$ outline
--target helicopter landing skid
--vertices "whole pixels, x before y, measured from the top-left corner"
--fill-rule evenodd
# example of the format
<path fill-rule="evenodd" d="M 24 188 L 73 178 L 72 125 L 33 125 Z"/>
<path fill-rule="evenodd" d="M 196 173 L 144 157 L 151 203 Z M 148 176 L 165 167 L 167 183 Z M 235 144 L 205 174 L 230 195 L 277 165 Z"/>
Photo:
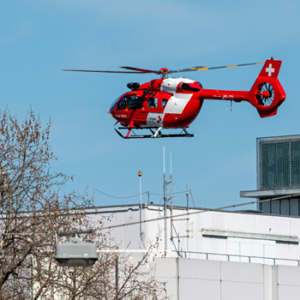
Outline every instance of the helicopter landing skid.
<path fill-rule="evenodd" d="M 132 127 L 134 128 L 126 127 L 119 127 L 117 131 L 116 127 L 115 130 L 122 138 L 127 139 L 146 138 L 161 138 L 180 137 L 194 137 L 194 134 L 189 134 L 185 128 L 183 128 L 181 132 L 178 134 L 162 134 L 161 129 L 162 131 L 162 127 L 157 128 L 155 127 Z M 138 135 L 132 130 L 141 130 L 143 129 L 149 129 L 151 132 L 151 134 L 145 135 Z M 126 136 L 122 135 L 120 131 L 118 130 L 128 130 L 128 131 Z"/>

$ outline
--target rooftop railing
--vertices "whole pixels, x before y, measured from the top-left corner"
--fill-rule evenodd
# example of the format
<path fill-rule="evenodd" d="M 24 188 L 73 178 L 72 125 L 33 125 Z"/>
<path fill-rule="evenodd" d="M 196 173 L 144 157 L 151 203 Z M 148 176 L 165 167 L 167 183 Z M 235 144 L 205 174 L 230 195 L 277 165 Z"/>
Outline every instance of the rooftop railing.
<path fill-rule="evenodd" d="M 257 263 L 272 265 L 283 265 L 296 266 L 300 267 L 300 260 L 294 259 L 277 258 L 271 257 L 261 256 L 243 255 L 233 254 L 211 253 L 206 252 L 184 251 L 180 251 L 174 250 L 171 252 L 176 252 L 178 256 L 178 257 L 187 258 L 199 258 L 202 256 L 203 259 L 210 260 L 216 260 L 236 262 Z"/>

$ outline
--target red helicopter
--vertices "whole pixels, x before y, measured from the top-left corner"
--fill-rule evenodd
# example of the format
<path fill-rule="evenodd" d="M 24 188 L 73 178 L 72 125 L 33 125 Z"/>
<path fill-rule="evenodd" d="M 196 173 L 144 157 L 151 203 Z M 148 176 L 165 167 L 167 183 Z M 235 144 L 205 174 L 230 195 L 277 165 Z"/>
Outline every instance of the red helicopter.
<path fill-rule="evenodd" d="M 118 127 L 119 131 L 126 128 L 127 132 L 126 136 L 122 135 L 115 127 L 116 132 L 123 138 L 152 138 L 175 137 L 193 137 L 194 135 L 187 132 L 187 128 L 195 119 L 199 113 L 205 99 L 222 100 L 228 100 L 238 102 L 247 101 L 255 107 L 262 118 L 276 115 L 278 107 L 282 104 L 286 97 L 286 95 L 278 79 L 277 79 L 281 65 L 281 60 L 267 59 L 259 75 L 250 91 L 235 91 L 211 89 L 204 89 L 199 82 L 185 78 L 168 78 L 167 76 L 173 73 L 193 71 L 203 71 L 215 69 L 262 64 L 261 62 L 209 68 L 204 66 L 175 70 L 170 70 L 163 68 L 157 71 L 130 67 L 120 67 L 132 71 L 108 71 L 86 70 L 64 70 L 68 71 L 92 72 L 111 73 L 129 73 L 140 74 L 153 73 L 161 76 L 161 79 L 157 79 L 146 83 L 140 84 L 136 82 L 126 85 L 131 91 L 127 92 L 116 99 L 109 109 L 109 113 L 117 120 L 116 124 L 120 123 L 122 127 Z M 163 134 L 162 129 L 179 129 L 182 131 L 178 134 Z M 145 135 L 137 135 L 134 130 L 147 129 L 152 133 Z"/>

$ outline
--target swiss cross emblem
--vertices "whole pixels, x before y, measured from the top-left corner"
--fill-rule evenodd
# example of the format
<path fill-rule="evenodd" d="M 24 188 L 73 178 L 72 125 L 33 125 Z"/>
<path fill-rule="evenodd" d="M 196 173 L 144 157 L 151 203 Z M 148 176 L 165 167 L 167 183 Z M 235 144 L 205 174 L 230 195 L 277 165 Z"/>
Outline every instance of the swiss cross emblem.
<path fill-rule="evenodd" d="M 158 123 L 160 123 L 162 119 L 161 120 L 161 116 L 158 116 L 157 124 Z"/>
<path fill-rule="evenodd" d="M 275 70 L 276 69 L 272 68 L 272 64 L 270 62 L 269 67 L 268 66 L 265 70 L 268 74 L 269 77 L 273 76 L 272 75 L 273 72 L 274 74 Z"/>

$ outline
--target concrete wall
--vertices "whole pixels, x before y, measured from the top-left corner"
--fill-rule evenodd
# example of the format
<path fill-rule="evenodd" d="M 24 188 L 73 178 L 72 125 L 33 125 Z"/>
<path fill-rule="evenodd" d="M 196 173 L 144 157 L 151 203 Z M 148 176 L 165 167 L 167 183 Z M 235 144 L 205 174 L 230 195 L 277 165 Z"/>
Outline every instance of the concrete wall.
<path fill-rule="evenodd" d="M 300 300 L 300 268 L 287 266 L 273 266 L 258 264 L 251 264 L 232 262 L 211 261 L 195 259 L 185 259 L 167 258 L 165 259 L 158 259 L 154 262 L 156 265 L 156 278 L 164 281 L 168 281 L 167 286 L 168 294 L 174 300 L 197 300 L 201 299 L 222 300 Z"/>

